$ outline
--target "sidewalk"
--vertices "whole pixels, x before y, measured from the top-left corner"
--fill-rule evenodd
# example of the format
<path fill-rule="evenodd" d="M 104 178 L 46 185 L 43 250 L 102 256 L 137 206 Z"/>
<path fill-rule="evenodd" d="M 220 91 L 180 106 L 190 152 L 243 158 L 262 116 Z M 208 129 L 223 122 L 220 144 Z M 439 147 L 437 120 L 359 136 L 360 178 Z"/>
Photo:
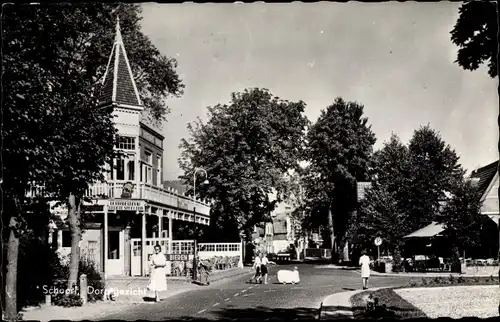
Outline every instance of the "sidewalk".
<path fill-rule="evenodd" d="M 322 320 L 351 319 L 354 319 L 352 305 L 349 299 L 356 294 L 367 291 L 367 290 L 356 290 L 354 291 L 349 291 L 332 294 L 324 299 L 320 306 L 320 310 L 319 319 Z M 368 291 L 376 291 L 382 288 L 370 288 Z"/>
<path fill-rule="evenodd" d="M 155 295 L 146 289 L 148 277 L 121 277 L 117 278 L 108 279 L 107 284 L 108 288 L 114 288 L 118 289 L 120 293 L 115 301 L 101 301 L 94 303 L 89 303 L 84 306 L 67 308 L 56 306 L 49 306 L 43 305 L 39 307 L 26 308 L 21 312 L 24 320 L 33 320 L 46 321 L 63 319 L 76 321 L 87 320 L 95 320 L 110 314 L 128 309 L 132 305 L 146 304 L 155 302 L 149 302 L 144 298 L 150 298 Z M 168 278 L 167 283 L 167 291 L 161 292 L 160 297 L 164 299 L 189 291 L 205 287 L 187 282 L 185 278 Z M 247 274 L 252 272 L 252 268 L 245 267 L 241 269 L 237 268 L 214 272 L 210 276 L 209 281 L 212 283 L 220 282 L 226 279 Z"/>

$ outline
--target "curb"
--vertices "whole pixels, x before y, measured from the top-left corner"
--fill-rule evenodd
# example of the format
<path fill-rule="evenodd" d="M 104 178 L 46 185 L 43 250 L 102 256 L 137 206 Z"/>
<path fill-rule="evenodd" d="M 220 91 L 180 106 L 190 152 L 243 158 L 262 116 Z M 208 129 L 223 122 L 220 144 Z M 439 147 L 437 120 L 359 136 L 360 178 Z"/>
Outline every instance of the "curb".
<path fill-rule="evenodd" d="M 372 288 L 365 290 L 359 290 L 336 293 L 328 296 L 321 302 L 319 311 L 319 315 L 318 320 L 326 320 L 349 319 L 355 319 L 354 314 L 352 310 L 352 305 L 350 301 L 351 297 L 357 294 L 368 291 L 376 291 L 382 289 L 388 288 L 392 288 L 393 286 L 386 287 Z"/>

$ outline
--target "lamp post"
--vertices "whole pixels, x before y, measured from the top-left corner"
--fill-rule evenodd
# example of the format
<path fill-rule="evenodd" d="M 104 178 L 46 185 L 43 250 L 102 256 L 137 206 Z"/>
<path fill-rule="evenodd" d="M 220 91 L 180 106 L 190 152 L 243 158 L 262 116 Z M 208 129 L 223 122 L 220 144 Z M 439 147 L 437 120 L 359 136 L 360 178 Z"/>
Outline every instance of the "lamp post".
<path fill-rule="evenodd" d="M 200 172 L 204 173 L 205 177 L 203 184 L 208 184 L 208 176 L 207 171 L 202 168 L 195 168 L 193 175 L 193 201 L 194 205 L 193 209 L 194 223 L 194 250 L 193 248 L 194 255 L 193 262 L 192 279 L 195 280 L 197 279 L 197 242 L 196 238 L 197 238 L 196 214 L 196 176 L 198 172 Z"/>

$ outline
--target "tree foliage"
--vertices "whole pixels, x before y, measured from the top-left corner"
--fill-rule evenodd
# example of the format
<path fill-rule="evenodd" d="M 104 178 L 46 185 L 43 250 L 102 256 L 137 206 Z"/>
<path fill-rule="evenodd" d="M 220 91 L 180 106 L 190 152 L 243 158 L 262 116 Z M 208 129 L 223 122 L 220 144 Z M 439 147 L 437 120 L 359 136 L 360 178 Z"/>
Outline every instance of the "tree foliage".
<path fill-rule="evenodd" d="M 367 247 L 371 245 L 374 236 L 382 237 L 398 263 L 404 240 L 404 236 L 431 223 L 440 220 L 442 204 L 447 200 L 447 194 L 457 189 L 462 181 L 464 172 L 458 162 L 459 158 L 451 147 L 445 143 L 437 132 L 427 125 L 416 130 L 408 145 L 404 145 L 397 136 L 393 134 L 388 142 L 384 144 L 383 148 L 374 153 L 371 183 L 372 187 L 365 192 L 365 199 L 361 201 L 358 210 L 351 220 L 349 226 L 349 232 L 354 235 Z"/>
<path fill-rule="evenodd" d="M 409 176 L 411 168 L 408 147 L 404 145 L 396 135 L 392 134 L 389 142 L 385 142 L 383 148 L 374 153 L 371 186 L 365 193 L 365 198 L 361 202 L 358 210 L 349 223 L 349 232 L 357 236 L 358 240 L 362 242 L 364 247 L 371 247 L 374 236 L 380 236 L 392 252 L 399 254 L 403 243 L 403 237 L 411 232 L 411 228 L 407 225 L 408 217 L 406 210 L 406 196 L 410 187 Z"/>
<path fill-rule="evenodd" d="M 311 216 L 310 220 L 316 224 L 325 224 L 328 219 L 332 242 L 335 238 L 335 234 L 344 237 L 348 219 L 356 204 L 356 181 L 366 181 L 373 147 L 376 140 L 367 119 L 363 114 L 363 106 L 354 102 L 347 102 L 340 98 L 336 98 L 332 105 L 322 112 L 316 123 L 311 126 L 307 134 L 306 158 L 308 162 L 307 173 L 304 179 L 308 207 Z"/>
<path fill-rule="evenodd" d="M 212 200 L 212 219 L 216 225 L 231 225 L 241 230 L 249 229 L 252 225 L 261 221 L 274 209 L 276 200 L 270 200 L 269 194 L 276 191 L 280 200 L 286 185 L 285 174 L 288 170 L 297 168 L 303 148 L 303 133 L 308 123 L 307 119 L 303 114 L 305 105 L 302 101 L 290 102 L 274 96 L 266 89 L 252 88 L 239 93 L 232 93 L 230 105 L 217 105 L 209 108 L 208 120 L 206 124 L 201 121 L 188 125 L 190 138 L 181 140 L 180 147 L 183 151 L 179 163 L 184 172 L 183 179 L 191 183 L 194 167 L 203 167 L 208 173 L 209 185 L 197 187 L 196 191 L 206 198 Z"/>
<path fill-rule="evenodd" d="M 477 70 L 481 64 L 487 64 L 488 68 L 488 74 L 493 78 L 497 76 L 497 55 L 498 47 L 497 34 L 498 30 L 497 19 L 497 3 L 490 1 L 467 1 L 459 8 L 459 17 L 454 27 L 451 32 L 451 39 L 453 43 L 459 47 L 456 63 L 463 68 L 467 70 Z"/>
<path fill-rule="evenodd" d="M 15 278 L 18 238 L 23 232 L 25 192 L 34 183 L 41 184 L 58 199 L 63 200 L 70 195 L 80 199 L 88 184 L 103 179 L 102 173 L 104 162 L 113 157 L 113 138 L 115 133 L 111 117 L 112 109 L 96 109 L 96 100 L 113 41 L 116 15 L 120 13 L 124 34 L 124 43 L 130 44 L 129 57 L 137 72 L 138 86 L 152 116 L 159 119 L 167 113 L 168 109 L 163 101 L 168 95 L 181 95 L 182 85 L 175 71 L 175 60 L 164 57 L 140 31 L 140 7 L 136 5 L 123 5 L 99 3 L 92 4 L 41 6 L 5 6 L 3 13 L 3 56 L 6 67 L 3 71 L 4 105 L 3 111 L 4 123 L 2 128 L 4 169 L 3 186 L 11 224 L 9 243 L 9 272 L 8 277 L 9 293 L 15 294 Z M 13 318 L 16 308 L 10 302 L 7 309 L 9 318 Z M 72 226 L 78 225 L 79 218 L 72 216 Z M 74 239 L 80 238 L 77 232 Z"/>
<path fill-rule="evenodd" d="M 455 151 L 441 138 L 440 134 L 433 129 L 428 125 L 421 127 L 415 131 L 408 145 L 410 158 L 409 188 L 406 197 L 407 199 L 408 227 L 413 230 L 421 228 L 431 223 L 439 211 L 441 201 L 446 200 L 446 193 L 452 191 L 462 179 L 465 173 L 458 161 L 459 158 Z"/>
<path fill-rule="evenodd" d="M 451 198 L 449 198 L 436 219 L 446 227 L 443 235 L 449 240 L 451 245 L 457 247 L 470 247 L 479 244 L 480 233 L 482 225 L 481 214 L 480 212 L 482 203 L 481 200 L 481 193 L 473 183 L 469 180 L 463 180 L 451 191 Z"/>

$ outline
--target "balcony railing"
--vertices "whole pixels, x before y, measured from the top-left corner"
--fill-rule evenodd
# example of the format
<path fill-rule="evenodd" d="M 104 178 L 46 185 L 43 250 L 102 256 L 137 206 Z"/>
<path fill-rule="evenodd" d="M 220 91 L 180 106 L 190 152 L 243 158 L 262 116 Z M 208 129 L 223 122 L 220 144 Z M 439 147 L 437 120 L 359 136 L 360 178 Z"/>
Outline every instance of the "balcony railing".
<path fill-rule="evenodd" d="M 149 184 L 141 183 L 133 188 L 131 199 L 141 199 L 158 203 L 183 210 L 192 214 L 196 207 L 196 213 L 208 217 L 210 213 L 210 208 L 209 204 L 204 202 L 199 199 L 195 201 L 191 198 L 182 195 L 176 190 L 172 188 L 164 188 L 151 185 Z M 86 194 L 85 197 L 96 199 L 112 199 L 121 197 L 124 183 L 122 182 L 111 182 L 107 183 L 100 183 L 91 185 Z M 50 198 L 49 194 L 47 193 L 42 185 L 33 185 L 26 193 L 27 198 L 43 197 Z"/>
<path fill-rule="evenodd" d="M 203 202 L 199 199 L 195 201 L 188 197 L 181 195 L 174 188 L 164 188 L 151 185 L 149 184 L 141 183 L 133 188 L 131 199 L 141 199 L 159 203 L 168 206 L 178 208 L 187 212 L 193 212 L 196 207 L 196 213 L 209 217 L 210 208 L 209 204 Z M 124 183 L 118 182 L 111 182 L 107 183 L 100 183 L 92 185 L 88 190 L 86 196 L 95 199 L 112 199 L 121 197 Z"/>

